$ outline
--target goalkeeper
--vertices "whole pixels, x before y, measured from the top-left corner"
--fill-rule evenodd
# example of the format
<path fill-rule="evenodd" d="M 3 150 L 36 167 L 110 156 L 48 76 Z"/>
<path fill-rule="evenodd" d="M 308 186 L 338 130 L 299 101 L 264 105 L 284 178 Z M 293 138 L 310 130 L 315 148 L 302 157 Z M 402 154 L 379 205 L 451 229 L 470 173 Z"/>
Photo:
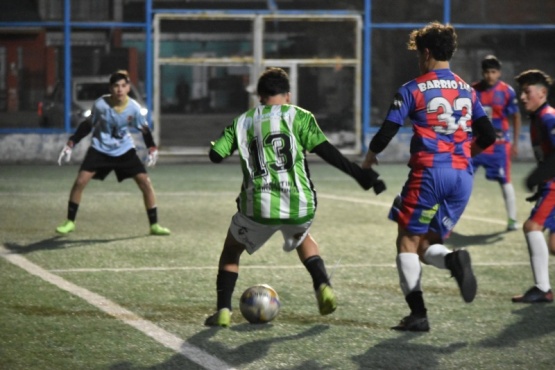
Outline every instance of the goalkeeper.
<path fill-rule="evenodd" d="M 315 153 L 327 162 L 355 179 L 364 190 L 372 188 L 377 195 L 385 189 L 385 185 L 372 169 L 363 170 L 356 164 L 349 161 L 328 141 L 318 125 L 312 113 L 290 103 L 290 79 L 283 69 L 272 68 L 265 71 L 258 80 L 257 89 L 261 104 L 236 118 L 224 131 L 212 146 L 209 157 L 212 162 L 220 163 L 237 149 L 240 158 L 243 175 L 243 183 L 237 201 L 238 210 L 232 218 L 220 258 L 216 283 L 217 297 L 216 312 L 205 320 L 205 325 L 227 327 L 231 324 L 232 298 L 239 272 L 239 260 L 244 251 L 252 255 L 275 233 L 280 231 L 284 239 L 283 249 L 287 252 L 296 251 L 299 258 L 311 276 L 320 314 L 327 315 L 335 311 L 337 303 L 318 245 L 310 233 L 317 206 L 316 194 L 306 161 L 305 151 Z"/>
<path fill-rule="evenodd" d="M 143 164 L 137 155 L 134 143 L 130 133 L 131 126 L 140 130 L 149 152 L 146 166 L 152 166 L 156 163 L 158 152 L 151 133 L 145 118 L 140 112 L 140 105 L 133 99 L 128 96 L 130 89 L 130 81 L 127 72 L 120 70 L 111 75 L 109 81 L 109 90 L 110 94 L 102 96 L 96 100 L 93 106 L 91 115 L 79 125 L 75 133 L 71 136 L 60 154 L 58 161 L 59 165 L 70 160 L 72 149 L 79 141 L 92 132 L 91 144 L 82 163 L 70 193 L 66 220 L 56 228 L 56 232 L 63 235 L 67 234 L 75 230 L 75 221 L 83 191 L 91 179 L 104 180 L 113 169 L 119 182 L 132 177 L 135 181 L 142 193 L 150 225 L 150 235 L 170 235 L 170 230 L 159 225 L 157 217 L 156 197 L 149 177 Z"/>

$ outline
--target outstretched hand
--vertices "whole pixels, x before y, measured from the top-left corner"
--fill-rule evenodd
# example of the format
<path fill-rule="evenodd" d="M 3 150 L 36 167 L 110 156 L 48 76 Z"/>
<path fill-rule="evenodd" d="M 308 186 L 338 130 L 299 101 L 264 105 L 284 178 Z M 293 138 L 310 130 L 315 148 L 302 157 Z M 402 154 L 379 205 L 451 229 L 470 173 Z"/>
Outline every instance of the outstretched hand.
<path fill-rule="evenodd" d="M 378 165 L 378 162 L 376 154 L 370 151 L 369 150 L 361 166 L 364 169 L 369 169 L 374 165 Z"/>
<path fill-rule="evenodd" d="M 60 153 L 58 159 L 58 163 L 60 167 L 65 157 L 65 161 L 66 163 L 70 161 L 72 152 L 72 146 L 73 146 L 71 142 L 68 142 L 64 147 Z"/>
<path fill-rule="evenodd" d="M 155 166 L 156 163 L 158 158 L 158 151 L 156 147 L 150 147 L 149 149 L 149 153 L 147 157 L 146 162 L 147 167 L 151 167 Z"/>

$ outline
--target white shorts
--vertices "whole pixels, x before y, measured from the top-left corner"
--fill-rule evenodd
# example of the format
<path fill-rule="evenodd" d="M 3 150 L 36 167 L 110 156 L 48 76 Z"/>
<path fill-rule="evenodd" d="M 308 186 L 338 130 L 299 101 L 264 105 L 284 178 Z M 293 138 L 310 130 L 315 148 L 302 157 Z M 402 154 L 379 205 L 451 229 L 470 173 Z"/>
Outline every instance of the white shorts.
<path fill-rule="evenodd" d="M 284 239 L 283 250 L 287 252 L 294 250 L 302 243 L 308 234 L 313 220 L 297 225 L 267 225 L 258 223 L 250 219 L 242 214 L 238 212 L 232 217 L 229 229 L 233 237 L 240 243 L 245 245 L 247 252 L 251 254 L 258 250 L 277 230 L 281 231 Z"/>

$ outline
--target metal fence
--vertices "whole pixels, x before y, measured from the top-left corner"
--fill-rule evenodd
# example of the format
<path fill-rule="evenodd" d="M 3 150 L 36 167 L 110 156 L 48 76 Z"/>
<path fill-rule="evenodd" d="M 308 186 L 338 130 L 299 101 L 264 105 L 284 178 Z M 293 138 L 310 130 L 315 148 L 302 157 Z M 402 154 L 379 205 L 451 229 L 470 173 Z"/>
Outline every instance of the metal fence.
<path fill-rule="evenodd" d="M 352 123 L 345 124 L 355 135 L 353 148 L 364 149 L 369 138 L 381 122 L 396 89 L 403 83 L 415 77 L 418 71 L 414 54 L 406 50 L 408 32 L 433 20 L 453 23 L 459 36 L 459 48 L 451 63 L 452 69 L 469 82 L 480 79 L 480 59 L 487 54 L 496 54 L 503 63 L 503 78 L 512 84 L 514 75 L 527 68 L 539 68 L 554 76 L 555 50 L 550 46 L 555 35 L 555 1 L 483 0 L 404 0 L 393 3 L 387 0 L 289 1 L 156 1 L 148 0 L 83 2 L 66 0 L 46 0 L 33 2 L 37 8 L 14 17 L 6 7 L 0 16 L 0 135 L 21 133 L 46 135 L 72 132 L 71 117 L 74 107 L 71 94 L 62 94 L 57 101 L 48 100 L 57 85 L 63 85 L 65 91 L 71 91 L 73 78 L 84 76 L 105 76 L 114 69 L 124 68 L 130 71 L 133 82 L 142 93 L 151 114 L 149 118 L 155 129 L 164 126 L 164 117 L 172 117 L 177 128 L 172 133 L 183 131 L 180 122 L 210 121 L 180 142 L 191 147 L 195 134 L 211 126 L 221 128 L 248 105 L 248 88 L 255 76 L 256 68 L 244 69 L 245 63 L 235 61 L 229 65 L 212 65 L 204 69 L 207 60 L 227 54 L 254 61 L 257 57 L 252 41 L 258 37 L 250 21 L 231 25 L 224 20 L 216 22 L 168 22 L 161 26 L 157 37 L 164 43 L 162 55 L 187 59 L 202 58 L 204 62 L 175 65 L 170 63 L 154 66 L 155 44 L 153 21 L 162 14 L 179 13 L 197 17 L 222 15 L 274 18 L 265 22 L 265 31 L 270 35 L 261 43 L 265 61 L 274 59 L 297 74 L 298 103 L 320 114 L 323 126 L 341 133 L 341 115 L 353 115 Z M 301 14 L 313 17 L 345 16 L 360 19 L 359 35 L 363 51 L 344 57 L 344 49 L 351 50 L 357 36 L 344 29 L 325 26 L 320 22 L 301 21 L 294 25 L 284 18 Z M 46 103 L 60 105 L 64 117 L 52 127 L 42 128 L 40 114 L 46 114 Z M 332 60 L 338 54 L 342 63 L 320 66 L 283 63 L 283 59 L 298 60 Z M 160 137 L 162 145 L 180 146 L 173 133 L 170 138 Z M 207 88 L 211 101 L 201 99 Z M 329 112 L 330 104 L 344 108 Z"/>

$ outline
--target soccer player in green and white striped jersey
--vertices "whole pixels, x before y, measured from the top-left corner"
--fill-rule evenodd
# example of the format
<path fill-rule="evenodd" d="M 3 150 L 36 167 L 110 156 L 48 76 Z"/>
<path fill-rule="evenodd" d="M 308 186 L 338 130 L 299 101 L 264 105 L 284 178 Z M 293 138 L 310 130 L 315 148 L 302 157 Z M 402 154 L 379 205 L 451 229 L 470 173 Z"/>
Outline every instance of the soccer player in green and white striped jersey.
<path fill-rule="evenodd" d="M 344 157 L 327 139 L 319 127 L 312 113 L 290 103 L 290 89 L 289 78 L 285 71 L 279 68 L 269 68 L 258 79 L 257 91 L 261 104 L 239 116 L 223 132 L 219 139 L 214 142 L 209 155 L 212 162 L 217 163 L 237 151 L 239 155 L 243 174 L 243 184 L 237 201 L 238 211 L 232 219 L 220 258 L 217 279 L 217 311 L 204 322 L 209 326 L 230 326 L 231 299 L 238 275 L 240 256 L 245 249 L 250 255 L 257 250 L 278 230 L 283 234 L 284 240 L 283 250 L 290 251 L 296 249 L 299 257 L 311 275 L 321 315 L 331 314 L 336 308 L 337 303 L 317 244 L 309 233 L 317 205 L 316 193 L 309 174 L 305 152 L 314 152 L 326 161 L 351 176 L 366 190 L 373 187 L 377 194 L 386 188 L 374 170 L 364 170 Z"/>

